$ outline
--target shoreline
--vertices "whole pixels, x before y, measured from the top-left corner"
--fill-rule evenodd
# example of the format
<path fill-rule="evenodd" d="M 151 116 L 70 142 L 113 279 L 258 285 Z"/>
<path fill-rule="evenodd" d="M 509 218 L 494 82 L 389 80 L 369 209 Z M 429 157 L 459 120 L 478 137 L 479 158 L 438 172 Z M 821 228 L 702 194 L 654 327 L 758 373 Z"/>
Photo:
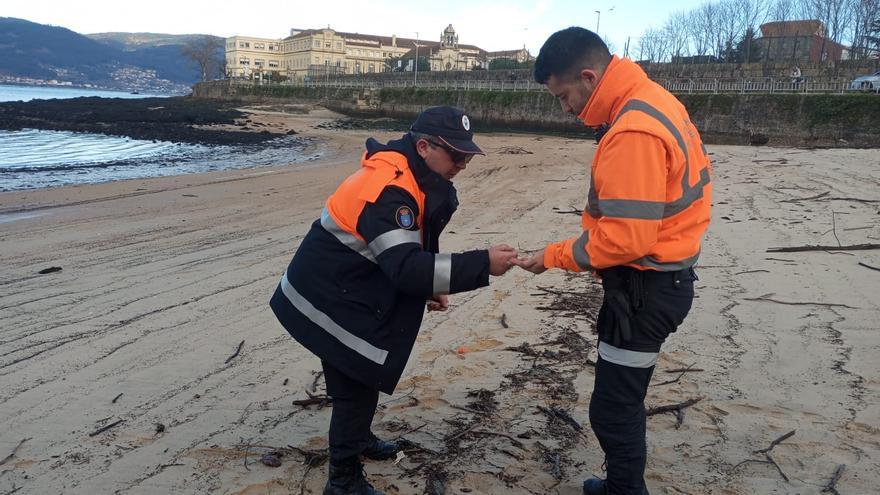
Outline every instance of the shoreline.
<path fill-rule="evenodd" d="M 60 207 L 77 206 L 96 202 L 135 197 L 162 191 L 244 180 L 250 177 L 332 166 L 343 161 L 343 157 L 352 153 L 364 143 L 355 139 L 348 139 L 341 133 L 333 129 L 323 129 L 318 126 L 344 119 L 343 115 L 319 108 L 303 112 L 287 113 L 264 111 L 258 108 L 251 107 L 238 109 L 242 114 L 241 118 L 228 124 L 214 124 L 215 132 L 225 132 L 256 123 L 276 135 L 285 135 L 290 128 L 304 129 L 302 134 L 297 136 L 308 140 L 309 144 L 303 154 L 305 160 L 248 167 L 223 169 L 209 172 L 196 172 L 165 176 L 122 179 L 91 183 L 73 184 L 42 188 L 22 189 L 0 192 L 0 215 L 10 215 Z M 118 189 L 123 192 L 108 195 L 103 191 L 108 187 Z M 71 198 L 68 202 L 58 202 L 56 197 L 61 195 Z M 318 155 L 316 160 L 311 159 L 310 155 Z"/>
<path fill-rule="evenodd" d="M 257 109 L 244 109 L 230 108 L 236 117 L 220 122 L 206 123 L 192 127 L 191 133 L 205 133 L 221 137 L 211 139 L 234 142 L 214 145 L 191 145 L 184 142 L 139 142 L 98 140 L 106 149 L 121 146 L 140 148 L 151 147 L 156 150 L 149 155 L 115 158 L 107 154 L 106 159 L 80 164 L 62 165 L 64 157 L 47 141 L 48 137 L 33 133 L 61 164 L 44 168 L 39 165 L 28 167 L 15 166 L 14 156 L 3 157 L 6 162 L 13 158 L 12 165 L 2 168 L 4 186 L 10 191 L 30 191 L 41 189 L 45 183 L 52 187 L 77 184 L 88 184 L 197 173 L 212 169 L 223 170 L 248 169 L 265 166 L 304 163 L 320 159 L 325 139 L 313 136 L 312 121 L 326 114 L 325 120 L 330 121 L 341 116 L 327 112 L 315 111 L 310 114 L 308 109 L 286 114 L 266 114 Z M 25 138 L 8 137 L 11 148 L 22 147 Z M 84 138 L 64 135 L 59 137 L 79 146 Z M 126 134 L 124 125 L 112 134 Z M 27 153 L 34 153 L 29 149 L 21 149 Z M 304 131 L 305 135 L 299 135 L 298 129 Z"/>
<path fill-rule="evenodd" d="M 126 137 L 136 139 L 211 145 L 236 145 L 263 144 L 273 139 L 276 133 L 265 128 L 252 133 L 246 125 L 240 125 L 235 129 L 214 127 L 234 125 L 238 119 L 246 120 L 244 114 L 236 109 L 238 102 L 232 101 L 222 102 L 193 99 L 189 97 L 124 98 L 79 97 L 59 100 L 33 100 L 25 102 L 0 102 L 0 130 L 14 131 L 27 128 L 46 130 L 84 132 Z"/>
<path fill-rule="evenodd" d="M 10 454 L 0 484 L 30 492 L 321 493 L 327 464 L 308 467 L 302 459 L 325 450 L 330 409 L 291 403 L 325 391 L 318 360 L 283 332 L 267 302 L 291 256 L 338 182 L 357 169 L 365 138 L 394 139 L 399 133 L 314 128 L 338 117 L 323 109 L 308 114 L 260 116 L 291 121 L 326 145 L 326 156 L 309 164 L 193 174 L 0 194 L 0 216 L 24 207 L 18 220 L 0 224 L 4 269 L 0 279 L 0 342 L 0 453 Z M 857 264 L 880 266 L 877 250 L 847 255 L 822 252 L 767 255 L 767 247 L 834 243 L 832 231 L 847 245 L 880 240 L 875 204 L 834 198 L 880 199 L 880 173 L 867 150 L 815 150 L 711 145 L 715 210 L 698 268 L 698 297 L 686 322 L 665 344 L 645 403 L 649 408 L 701 399 L 686 409 L 681 424 L 669 413 L 649 417 L 647 482 L 651 492 L 724 494 L 780 492 L 818 495 L 841 464 L 846 467 L 836 487 L 843 493 L 870 493 L 880 482 L 875 463 L 880 456 L 880 384 L 874 323 L 880 314 L 875 273 Z M 582 479 L 601 472 L 602 453 L 590 431 L 587 411 L 595 361 L 594 308 L 576 297 L 599 295 L 591 278 L 552 271 L 536 277 L 516 269 L 480 291 L 450 296 L 450 311 L 428 314 L 397 392 L 381 398 L 373 430 L 382 438 L 405 437 L 421 446 L 400 462 L 367 462 L 368 478 L 390 494 L 420 494 L 437 481 L 450 493 L 580 493 Z M 476 158 L 455 181 L 462 204 L 443 236 L 443 251 L 455 252 L 507 241 L 525 253 L 578 233 L 579 218 L 564 213 L 583 206 L 594 142 L 561 137 L 479 133 L 475 139 L 490 155 Z M 791 430 L 797 431 L 771 452 L 789 482 L 770 464 L 740 463 Z M 584 430 L 546 416 L 538 406 L 563 410 Z M 259 458 L 280 453 L 281 467 L 267 467 Z M 37 271 L 55 266 L 63 269 L 46 275 Z M 703 371 L 670 373 L 691 366 Z"/>

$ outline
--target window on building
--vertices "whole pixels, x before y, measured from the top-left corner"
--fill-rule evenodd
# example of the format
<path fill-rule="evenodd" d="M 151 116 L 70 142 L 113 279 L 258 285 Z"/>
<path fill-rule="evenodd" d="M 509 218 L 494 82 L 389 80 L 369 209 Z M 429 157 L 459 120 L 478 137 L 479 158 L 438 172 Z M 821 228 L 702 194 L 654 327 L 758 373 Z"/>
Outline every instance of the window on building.
<path fill-rule="evenodd" d="M 341 41 L 337 41 L 336 44 L 336 48 L 337 50 L 341 50 L 342 48 L 342 43 Z"/>
<path fill-rule="evenodd" d="M 314 41 L 313 39 L 313 47 L 316 48 L 320 48 L 320 40 L 315 39 Z"/>
<path fill-rule="evenodd" d="M 369 64 L 368 71 L 369 73 L 373 73 L 375 72 L 375 68 L 374 64 Z"/>
<path fill-rule="evenodd" d="M 265 43 L 255 43 L 254 46 L 255 49 L 265 49 Z"/>
<path fill-rule="evenodd" d="M 239 59 L 239 64 L 242 65 L 250 65 L 250 61 L 249 58 L 245 57 L 243 57 Z"/>
<path fill-rule="evenodd" d="M 278 68 L 279 66 L 279 65 L 278 61 L 272 60 L 271 60 L 268 62 L 268 66 L 271 68 Z"/>

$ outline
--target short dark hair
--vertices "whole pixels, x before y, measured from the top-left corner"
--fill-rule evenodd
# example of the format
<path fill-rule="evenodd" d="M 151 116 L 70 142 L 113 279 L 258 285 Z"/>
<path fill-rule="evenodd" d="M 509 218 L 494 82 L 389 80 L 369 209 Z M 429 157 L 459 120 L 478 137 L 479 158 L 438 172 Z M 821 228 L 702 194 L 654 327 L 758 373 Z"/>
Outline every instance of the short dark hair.
<path fill-rule="evenodd" d="M 431 135 L 414 131 L 408 131 L 414 143 L 417 143 L 418 141 L 423 139 L 429 141 L 433 141 L 435 138 Z"/>
<path fill-rule="evenodd" d="M 583 68 L 604 69 L 611 60 L 611 55 L 606 44 L 595 32 L 579 27 L 569 27 L 550 36 L 541 48 L 535 63 L 534 74 L 537 83 L 546 84 L 550 76 L 567 77 L 580 72 Z"/>

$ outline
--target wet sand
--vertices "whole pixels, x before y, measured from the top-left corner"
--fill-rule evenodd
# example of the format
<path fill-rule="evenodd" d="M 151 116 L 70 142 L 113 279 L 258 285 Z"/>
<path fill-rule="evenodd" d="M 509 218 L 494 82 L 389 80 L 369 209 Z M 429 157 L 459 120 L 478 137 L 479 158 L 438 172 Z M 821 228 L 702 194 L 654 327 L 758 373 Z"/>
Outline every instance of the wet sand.
<path fill-rule="evenodd" d="M 33 493 L 320 493 L 327 470 L 321 459 L 331 408 L 291 404 L 324 391 L 319 361 L 286 335 L 267 305 L 286 263 L 338 182 L 357 168 L 363 142 L 370 135 L 389 140 L 395 133 L 313 128 L 337 117 L 318 109 L 308 115 L 255 114 L 252 121 L 317 138 L 325 159 L 304 164 L 0 194 L 0 454 L 0 492 Z M 687 321 L 664 347 L 646 402 L 650 408 L 698 399 L 680 419 L 668 412 L 648 417 L 648 480 L 651 493 L 689 494 L 820 493 L 841 464 L 846 467 L 835 487 L 844 494 L 874 493 L 880 484 L 880 369 L 877 364 L 880 273 L 858 263 L 880 268 L 880 250 L 765 253 L 768 247 L 811 244 L 844 245 L 880 242 L 880 161 L 875 150 L 817 150 L 707 146 L 714 159 L 715 211 L 699 265 L 698 298 Z M 583 477 L 601 473 L 602 453 L 589 428 L 587 410 L 595 357 L 592 323 L 600 292 L 592 278 L 553 271 L 536 277 L 516 269 L 481 291 L 450 296 L 450 311 L 429 314 L 397 393 L 381 397 L 373 431 L 385 438 L 404 436 L 415 443 L 401 462 L 367 462 L 366 472 L 377 487 L 389 493 L 417 494 L 445 485 L 447 493 L 579 493 Z M 477 158 L 456 180 L 462 205 L 442 238 L 443 250 L 457 251 L 505 241 L 526 252 L 579 232 L 579 218 L 569 212 L 584 206 L 593 141 L 520 134 L 478 135 L 489 156 Z M 768 452 L 778 469 L 757 451 L 793 429 L 795 433 Z M 261 464 L 261 455 L 281 454 L 279 468 Z M 36 272 L 54 265 L 63 271 L 40 275 Z M 314 468 L 304 464 L 303 452 L 313 454 Z"/>

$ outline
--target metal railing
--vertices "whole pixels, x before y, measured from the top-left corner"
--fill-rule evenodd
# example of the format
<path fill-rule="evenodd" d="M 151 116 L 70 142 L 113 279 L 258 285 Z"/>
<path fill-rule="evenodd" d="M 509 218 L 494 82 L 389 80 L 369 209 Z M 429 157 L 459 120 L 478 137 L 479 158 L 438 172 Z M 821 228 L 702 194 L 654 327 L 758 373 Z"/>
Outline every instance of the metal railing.
<path fill-rule="evenodd" d="M 811 93 L 824 94 L 835 93 L 839 94 L 855 92 L 870 91 L 876 92 L 880 91 L 880 87 L 869 89 L 852 88 L 852 79 L 823 79 L 805 78 L 800 80 L 791 78 L 730 79 L 695 79 L 664 79 L 656 81 L 672 93 L 711 93 L 715 94 L 778 93 Z"/>
<path fill-rule="evenodd" d="M 852 79 L 830 79 L 808 78 L 797 80 L 786 78 L 733 79 L 711 78 L 660 79 L 656 81 L 666 89 L 674 93 L 746 94 L 750 93 L 829 94 L 838 94 L 867 92 L 880 93 L 880 85 L 870 89 L 852 89 Z M 348 88 L 423 88 L 427 89 L 499 91 L 545 91 L 545 86 L 528 79 L 504 80 L 437 79 L 421 80 L 417 81 L 396 79 L 336 79 L 330 78 L 319 78 L 303 81 L 287 81 L 280 83 L 270 83 L 265 81 L 229 80 L 236 85 L 275 85 L 309 87 Z"/>
<path fill-rule="evenodd" d="M 410 80 L 356 80 L 348 79 L 335 81 L 331 79 L 323 81 L 316 79 L 310 81 L 286 83 L 309 87 L 358 88 L 418 88 L 472 91 L 470 90 L 495 91 L 544 91 L 544 86 L 531 80 L 470 80 L 466 79 L 428 80 L 414 82 Z"/>

